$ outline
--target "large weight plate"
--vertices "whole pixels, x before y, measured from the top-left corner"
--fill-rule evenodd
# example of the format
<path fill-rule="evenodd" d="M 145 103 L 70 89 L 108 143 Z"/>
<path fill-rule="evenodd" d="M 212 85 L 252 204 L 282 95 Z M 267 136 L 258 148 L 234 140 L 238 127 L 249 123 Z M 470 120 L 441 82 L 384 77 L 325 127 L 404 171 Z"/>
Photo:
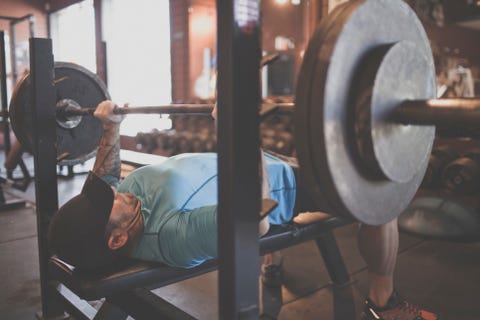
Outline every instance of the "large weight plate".
<path fill-rule="evenodd" d="M 67 99 L 74 102 L 83 108 L 89 108 L 96 107 L 101 101 L 111 99 L 105 85 L 95 74 L 76 64 L 63 62 L 54 62 L 54 78 L 57 102 Z M 70 128 L 63 127 L 57 123 L 56 127 L 57 137 L 57 156 L 68 154 L 67 157 L 59 161 L 59 165 L 73 165 L 84 162 L 95 156 L 99 141 L 103 131 L 102 124 L 97 118 L 90 116 L 83 116 L 80 121 Z M 12 127 L 18 140 L 27 151 L 32 151 L 33 139 L 31 116 L 31 87 L 29 75 L 27 73 L 16 86 L 10 102 L 9 111 Z"/>
<path fill-rule="evenodd" d="M 413 177 L 407 181 L 398 181 L 386 179 L 373 179 L 364 174 L 355 155 L 355 143 L 351 136 L 352 116 L 351 98 L 355 75 L 368 53 L 378 47 L 403 41 L 407 41 L 413 44 L 428 62 L 426 90 L 417 96 L 406 96 L 402 99 L 423 99 L 435 97 L 435 74 L 433 60 L 427 36 L 420 22 L 411 8 L 401 0 L 366 0 L 352 2 L 324 35 L 320 46 L 315 42 L 319 39 L 312 38 L 307 51 L 312 59 L 303 61 L 298 83 L 302 90 L 296 90 L 296 128 L 302 128 L 296 135 L 299 159 L 302 177 L 307 183 L 312 196 L 320 208 L 325 207 L 322 198 L 326 199 L 331 213 L 372 225 L 383 224 L 397 217 L 408 205 L 419 186 L 427 166 L 434 135 L 434 128 L 425 127 L 425 133 L 418 136 L 427 142 L 421 145 L 424 150 L 410 150 L 422 153 Z M 403 126 L 402 129 L 408 130 L 416 126 Z M 395 159 L 402 166 L 402 159 Z M 393 92 L 383 92 L 387 96 Z M 402 98 L 395 95 L 396 100 Z"/>
<path fill-rule="evenodd" d="M 296 94 L 296 105 L 304 106 L 310 104 L 311 88 L 310 83 L 312 83 L 317 59 L 317 54 L 320 49 L 327 34 L 339 26 L 338 21 L 344 19 L 349 16 L 351 12 L 352 2 L 348 1 L 337 6 L 326 18 L 324 18 L 316 29 L 310 41 L 304 56 L 297 83 Z M 315 199 L 316 204 L 321 211 L 332 212 L 332 208 L 316 181 L 314 176 L 308 173 L 314 173 L 314 164 L 308 156 L 302 156 L 308 154 L 312 147 L 310 141 L 308 126 L 305 125 L 305 120 L 310 117 L 308 108 L 296 107 L 294 112 L 296 147 L 302 174 L 302 179 L 309 188 L 310 195 Z"/>

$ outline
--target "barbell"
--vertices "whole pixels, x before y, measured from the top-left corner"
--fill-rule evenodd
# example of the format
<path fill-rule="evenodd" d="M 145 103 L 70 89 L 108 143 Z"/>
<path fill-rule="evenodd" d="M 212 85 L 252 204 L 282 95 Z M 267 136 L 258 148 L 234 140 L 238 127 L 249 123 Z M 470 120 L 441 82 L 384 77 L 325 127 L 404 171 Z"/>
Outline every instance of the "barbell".
<path fill-rule="evenodd" d="M 338 5 L 321 23 L 310 40 L 304 57 L 298 79 L 295 100 L 295 141 L 302 179 L 319 209 L 371 225 L 383 224 L 397 217 L 409 204 L 420 185 L 426 170 L 435 135 L 435 126 L 452 136 L 478 136 L 478 125 L 480 118 L 480 99 L 436 99 L 435 70 L 433 58 L 426 33 L 413 10 L 401 0 L 357 0 Z M 85 155 L 92 156 L 101 137 L 101 123 L 93 117 L 86 117 L 95 111 L 87 106 L 93 106 L 110 97 L 104 85 L 94 74 L 76 65 L 65 63 L 56 63 L 54 68 L 57 97 L 57 148 L 59 154 L 68 154 L 67 163 L 72 164 L 85 160 Z M 30 111 L 29 81 L 27 76 L 16 87 L 10 106 L 12 126 L 19 140 L 30 147 L 32 139 L 26 114 Z M 114 113 L 187 113 L 206 114 L 211 112 L 213 105 L 169 105 L 165 106 L 119 108 Z M 265 105 L 261 109 L 277 108 L 292 109 L 293 104 Z"/>
<path fill-rule="evenodd" d="M 61 62 L 55 62 L 54 69 L 56 77 L 54 81 L 57 94 L 57 101 L 55 109 L 56 121 L 58 125 L 57 134 L 57 149 L 60 165 L 72 165 L 84 162 L 94 156 L 102 131 L 99 121 L 93 117 L 82 121 L 83 117 L 94 115 L 95 108 L 89 107 L 111 97 L 105 85 L 97 76 L 86 69 L 73 63 Z M 25 74 L 15 88 L 10 104 L 9 112 L 13 130 L 24 149 L 31 151 L 32 136 L 30 118 L 30 85 L 29 74 Z M 114 114 L 182 114 L 209 115 L 213 109 L 213 104 L 171 104 L 160 106 L 134 106 L 126 108 L 115 108 Z M 438 118 L 439 122 L 452 119 L 452 115 L 466 119 L 462 122 L 472 121 L 470 104 L 459 108 L 460 103 L 465 105 L 465 101 L 460 99 L 448 99 L 430 102 L 429 108 L 422 107 L 427 110 L 440 107 L 442 112 Z M 410 119 L 417 122 L 424 121 L 425 114 L 418 115 L 418 111 L 422 108 L 419 101 L 404 101 L 401 106 L 396 119 L 401 122 Z M 262 103 L 260 110 L 260 120 L 274 112 L 293 112 L 294 103 Z M 464 126 L 456 133 L 464 133 L 469 127 Z M 428 114 L 428 121 L 432 122 L 432 117 Z M 439 106 L 438 101 L 442 102 Z"/>
<path fill-rule="evenodd" d="M 55 117 L 57 125 L 57 157 L 59 165 L 73 165 L 82 163 L 95 156 L 97 147 L 103 131 L 100 121 L 93 117 L 87 117 L 93 115 L 96 106 L 102 101 L 110 99 L 110 95 L 105 84 L 98 76 L 82 66 L 67 62 L 54 62 L 54 83 L 57 96 L 55 110 Z M 32 151 L 33 136 L 31 118 L 30 76 L 27 72 L 16 85 L 9 106 L 9 115 L 13 130 L 23 149 L 30 152 Z M 183 114 L 208 115 L 213 111 L 214 104 L 171 104 L 160 106 L 134 106 L 126 108 L 115 108 L 114 114 Z M 259 111 L 260 121 L 273 112 L 289 110 L 294 106 L 290 103 L 263 103 Z M 260 68 L 278 60 L 279 54 L 270 54 L 263 57 L 260 62 Z"/>

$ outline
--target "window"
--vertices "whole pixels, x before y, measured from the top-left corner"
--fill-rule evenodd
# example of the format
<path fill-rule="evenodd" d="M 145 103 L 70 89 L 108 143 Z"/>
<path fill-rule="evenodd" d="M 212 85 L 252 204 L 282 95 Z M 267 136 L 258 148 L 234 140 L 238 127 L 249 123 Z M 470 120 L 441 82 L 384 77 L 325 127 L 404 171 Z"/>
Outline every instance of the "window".
<path fill-rule="evenodd" d="M 102 5 L 103 19 L 103 40 L 106 41 L 107 71 L 108 87 L 113 100 L 118 103 L 129 103 L 142 106 L 171 104 L 170 41 L 170 20 L 169 1 L 147 0 L 128 1 L 118 0 L 103 0 Z M 151 114 L 153 115 L 130 115 L 123 121 L 121 134 L 133 136 L 140 131 L 147 132 L 155 128 L 161 130 L 171 128 L 171 121 L 167 118 Z"/>
<path fill-rule="evenodd" d="M 63 61 L 76 63 L 96 73 L 95 35 L 95 25 L 93 0 L 85 0 L 55 12 L 50 15 L 50 28 L 53 50 L 55 61 Z"/>

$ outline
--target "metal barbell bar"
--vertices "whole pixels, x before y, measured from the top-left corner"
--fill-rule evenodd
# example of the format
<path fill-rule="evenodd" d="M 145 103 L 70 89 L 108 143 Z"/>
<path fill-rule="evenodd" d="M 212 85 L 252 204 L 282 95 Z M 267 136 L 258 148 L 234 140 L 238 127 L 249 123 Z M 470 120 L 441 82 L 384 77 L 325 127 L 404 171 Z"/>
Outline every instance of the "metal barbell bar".
<path fill-rule="evenodd" d="M 404 101 L 400 106 L 393 111 L 391 116 L 393 121 L 404 124 L 433 125 L 447 129 L 453 125 L 457 128 L 472 129 L 479 130 L 480 118 L 480 98 L 438 98 L 440 99 L 417 100 Z"/>
<path fill-rule="evenodd" d="M 438 98 L 440 99 L 416 100 L 407 100 L 402 102 L 398 107 L 393 110 L 389 119 L 390 121 L 407 125 L 413 124 L 418 125 L 433 125 L 447 129 L 451 127 L 454 123 L 456 128 L 462 128 L 465 130 L 476 128 L 477 130 L 480 122 L 480 98 Z M 171 105 L 153 106 L 116 107 L 113 112 L 115 114 L 189 114 L 193 115 L 204 114 L 210 114 L 214 108 L 214 104 L 169 104 Z M 93 115 L 95 108 L 83 108 L 79 109 L 68 105 L 66 106 L 58 106 L 56 110 L 57 116 L 64 117 Z M 261 104 L 261 115 L 275 111 L 293 112 L 294 103 L 272 103 L 266 102 Z M 457 132 L 457 134 L 462 134 L 462 132 Z"/>
<path fill-rule="evenodd" d="M 114 114 L 188 114 L 193 115 L 210 114 L 214 108 L 214 104 L 169 104 L 171 105 L 153 106 L 142 106 L 116 107 L 113 111 Z M 84 116 L 93 115 L 95 108 L 77 108 L 71 105 L 57 105 L 56 114 L 61 117 L 80 116 Z M 269 113 L 274 111 L 291 111 L 294 106 L 294 103 L 272 103 L 266 102 L 261 104 L 261 108 L 260 112 L 261 116 L 267 112 Z"/>
<path fill-rule="evenodd" d="M 210 114 L 212 111 L 214 106 L 210 104 L 181 104 L 175 105 L 154 106 L 143 106 L 121 107 L 116 106 L 113 111 L 114 114 L 163 114 L 190 114 L 194 115 L 199 114 Z M 56 110 L 57 116 L 62 116 L 66 117 L 73 116 L 84 116 L 93 115 L 96 109 L 94 108 L 84 108 L 78 109 L 71 106 L 59 106 Z"/>

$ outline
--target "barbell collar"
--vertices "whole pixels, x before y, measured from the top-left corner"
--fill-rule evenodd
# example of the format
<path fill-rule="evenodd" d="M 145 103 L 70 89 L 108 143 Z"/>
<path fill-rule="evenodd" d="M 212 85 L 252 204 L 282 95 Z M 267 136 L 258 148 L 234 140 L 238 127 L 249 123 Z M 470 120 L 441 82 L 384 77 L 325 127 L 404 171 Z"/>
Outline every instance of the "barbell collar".
<path fill-rule="evenodd" d="M 418 125 L 434 125 L 440 130 L 445 130 L 454 129 L 451 133 L 452 135 L 467 136 L 471 136 L 473 129 L 478 130 L 480 122 L 480 99 L 476 98 L 441 98 L 443 99 L 411 100 L 402 102 L 399 107 L 392 111 L 391 118 L 392 121 L 407 125 L 411 124 Z"/>

